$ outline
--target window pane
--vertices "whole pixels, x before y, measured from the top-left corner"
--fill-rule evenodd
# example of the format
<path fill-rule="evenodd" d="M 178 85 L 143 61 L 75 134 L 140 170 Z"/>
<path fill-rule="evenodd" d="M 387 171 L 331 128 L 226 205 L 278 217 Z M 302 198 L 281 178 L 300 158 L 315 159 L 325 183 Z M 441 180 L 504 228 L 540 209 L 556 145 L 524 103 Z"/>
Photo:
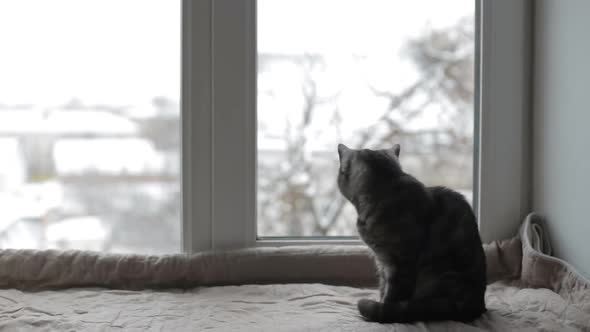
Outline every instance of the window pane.
<path fill-rule="evenodd" d="M 471 201 L 473 160 L 474 26 L 475 1 L 471 0 L 444 1 L 424 0 L 404 1 L 382 0 L 258 0 L 258 236 L 345 236 L 356 235 L 354 208 L 341 197 L 336 184 L 338 161 L 336 147 L 339 141 L 356 148 L 387 148 L 398 142 L 402 145 L 402 166 L 428 185 L 445 185 L 463 192 Z"/>
<path fill-rule="evenodd" d="M 0 2 L 0 150 L 2 157 L 0 179 L 0 248 L 70 248 L 120 252 L 155 253 L 180 251 L 180 128 L 180 0 L 20 0 Z"/>

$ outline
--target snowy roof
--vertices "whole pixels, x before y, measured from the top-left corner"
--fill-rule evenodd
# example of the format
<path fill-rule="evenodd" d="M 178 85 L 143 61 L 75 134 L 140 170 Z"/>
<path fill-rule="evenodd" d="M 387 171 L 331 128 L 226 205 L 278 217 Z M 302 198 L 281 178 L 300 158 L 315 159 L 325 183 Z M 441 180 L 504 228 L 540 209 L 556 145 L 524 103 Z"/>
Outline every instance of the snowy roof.
<path fill-rule="evenodd" d="M 63 188 L 58 182 L 46 182 L 45 183 L 33 184 L 31 183 L 23 185 L 17 191 L 9 192 L 0 192 L 0 205 L 2 208 L 0 211 L 0 233 L 12 225 L 16 221 L 23 218 L 40 218 L 49 210 L 58 206 L 62 203 L 63 195 Z"/>
<path fill-rule="evenodd" d="M 58 174 L 79 174 L 87 172 L 93 172 L 117 174 L 122 173 L 134 174 L 157 173 L 164 171 L 166 166 L 166 156 L 156 150 L 152 143 L 148 139 L 134 138 L 114 138 L 80 139 L 61 139 L 56 142 L 54 150 L 54 158 Z"/>
<path fill-rule="evenodd" d="M 52 223 L 47 226 L 46 237 L 49 242 L 56 242 L 61 240 L 72 241 L 102 241 L 106 239 L 109 234 L 109 230 L 99 218 L 91 216 L 85 216 L 83 217 L 78 217 L 65 219 L 58 222 Z"/>
<path fill-rule="evenodd" d="M 83 110 L 52 111 L 45 113 L 38 110 L 20 110 L 16 111 L 0 111 L 0 134 L 5 135 L 40 134 L 86 135 L 92 134 L 99 135 L 103 134 L 114 135 L 132 135 L 138 132 L 137 126 L 134 122 L 122 116 L 108 112 L 103 111 Z"/>

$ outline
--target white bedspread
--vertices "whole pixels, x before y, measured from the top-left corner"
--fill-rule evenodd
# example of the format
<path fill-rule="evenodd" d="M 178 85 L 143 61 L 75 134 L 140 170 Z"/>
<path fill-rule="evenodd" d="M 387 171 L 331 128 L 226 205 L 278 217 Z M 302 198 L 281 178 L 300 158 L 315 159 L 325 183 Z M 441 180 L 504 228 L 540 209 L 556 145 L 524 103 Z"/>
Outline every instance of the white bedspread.
<path fill-rule="evenodd" d="M 0 290 L 0 329 L 4 331 L 247 331 L 579 331 L 590 330 L 590 315 L 556 293 L 546 289 L 525 289 L 501 283 L 489 285 L 486 298 L 489 311 L 472 324 L 451 322 L 405 325 L 368 323 L 361 320 L 356 308 L 356 301 L 362 297 L 375 296 L 375 290 L 316 284 L 256 285 L 209 287 L 200 288 L 187 291 L 130 291 L 95 289 L 75 289 L 55 291 L 25 292 L 14 290 Z"/>
<path fill-rule="evenodd" d="M 83 252 L 51 252 L 0 250 L 0 331 L 590 331 L 590 281 L 568 263 L 551 256 L 551 248 L 543 230 L 541 217 L 532 214 L 524 221 L 517 238 L 485 245 L 489 283 L 486 295 L 488 312 L 471 324 L 455 322 L 421 323 L 406 325 L 369 323 L 362 320 L 356 309 L 357 299 L 376 296 L 375 288 L 363 288 L 375 284 L 373 265 L 363 248 L 316 247 L 264 249 L 155 257 L 136 255 L 107 255 Z M 145 290 L 165 288 L 170 290 Z"/>

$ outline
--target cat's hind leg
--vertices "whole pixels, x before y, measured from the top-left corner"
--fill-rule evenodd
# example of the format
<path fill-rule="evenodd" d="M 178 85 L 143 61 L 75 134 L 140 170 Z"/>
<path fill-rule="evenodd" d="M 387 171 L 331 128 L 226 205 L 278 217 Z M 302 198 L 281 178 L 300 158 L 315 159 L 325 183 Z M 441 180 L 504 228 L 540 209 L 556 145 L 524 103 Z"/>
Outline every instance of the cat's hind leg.
<path fill-rule="evenodd" d="M 386 323 L 410 323 L 420 321 L 436 321 L 449 320 L 469 322 L 474 320 L 485 312 L 485 307 L 469 303 L 462 303 L 450 298 L 425 298 L 421 299 L 412 299 L 403 301 L 384 303 L 363 299 L 358 302 L 358 308 L 360 313 L 366 320 L 375 322 Z"/>

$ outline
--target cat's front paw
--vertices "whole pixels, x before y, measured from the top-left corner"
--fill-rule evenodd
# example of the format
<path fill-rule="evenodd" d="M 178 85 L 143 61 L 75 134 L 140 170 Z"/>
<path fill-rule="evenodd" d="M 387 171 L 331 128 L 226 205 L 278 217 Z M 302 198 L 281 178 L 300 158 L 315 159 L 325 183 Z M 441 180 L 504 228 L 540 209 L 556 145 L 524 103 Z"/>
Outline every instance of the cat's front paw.
<path fill-rule="evenodd" d="M 367 299 L 362 299 L 358 301 L 357 305 L 359 312 L 364 319 L 373 322 L 377 322 L 381 320 L 382 303 Z"/>

